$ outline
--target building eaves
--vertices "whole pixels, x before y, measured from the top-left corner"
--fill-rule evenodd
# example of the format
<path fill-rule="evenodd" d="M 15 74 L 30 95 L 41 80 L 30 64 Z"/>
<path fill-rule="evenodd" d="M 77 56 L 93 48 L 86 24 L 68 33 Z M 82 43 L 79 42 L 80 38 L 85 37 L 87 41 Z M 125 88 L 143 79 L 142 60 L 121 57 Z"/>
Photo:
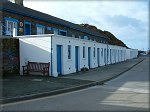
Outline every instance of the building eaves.
<path fill-rule="evenodd" d="M 6 2 L 0 2 L 0 10 L 7 11 L 13 13 L 15 13 L 21 15 L 30 17 L 44 21 L 45 21 L 55 24 L 70 28 L 72 29 L 86 33 L 90 35 L 97 36 L 95 37 L 107 38 L 108 40 L 108 37 L 106 37 L 101 34 L 97 32 L 91 31 L 90 29 L 82 27 L 82 26 L 75 24 L 59 18 L 43 13 L 39 11 L 38 11 L 25 7 L 12 3 L 8 1 Z"/>

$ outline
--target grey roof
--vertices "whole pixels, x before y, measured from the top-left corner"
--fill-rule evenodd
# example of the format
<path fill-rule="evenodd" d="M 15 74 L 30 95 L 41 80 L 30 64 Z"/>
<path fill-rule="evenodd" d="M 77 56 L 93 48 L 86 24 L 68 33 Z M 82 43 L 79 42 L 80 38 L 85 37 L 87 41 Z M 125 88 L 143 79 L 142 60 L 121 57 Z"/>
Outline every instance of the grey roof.
<path fill-rule="evenodd" d="M 105 38 L 109 38 L 106 36 L 105 36 L 102 34 L 98 32 L 94 31 L 92 31 L 89 29 L 73 23 L 67 21 L 53 16 L 37 11 L 26 7 L 15 4 L 8 1 L 4 1 L 6 2 L 0 2 L 0 10 L 7 11 L 18 14 L 31 17 L 34 18 L 44 21 L 45 21 L 55 24 L 62 25 L 62 26 L 77 30 L 91 35 Z"/>

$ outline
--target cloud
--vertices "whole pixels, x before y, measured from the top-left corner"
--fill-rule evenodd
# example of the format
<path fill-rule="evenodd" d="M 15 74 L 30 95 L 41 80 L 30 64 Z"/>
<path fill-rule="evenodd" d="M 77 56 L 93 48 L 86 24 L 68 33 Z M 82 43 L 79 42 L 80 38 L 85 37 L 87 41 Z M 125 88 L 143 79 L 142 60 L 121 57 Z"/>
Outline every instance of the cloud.
<path fill-rule="evenodd" d="M 76 24 L 86 23 L 94 25 L 97 27 L 102 30 L 106 30 L 111 32 L 119 39 L 126 43 L 129 47 L 141 49 L 147 49 L 148 43 L 148 27 L 149 22 L 148 15 L 148 0 L 142 1 L 113 1 L 41 1 L 29 1 L 25 0 L 25 1 L 24 5 L 31 8 L 57 17 L 72 22 Z"/>
<path fill-rule="evenodd" d="M 131 26 L 135 27 L 139 27 L 144 23 L 142 21 L 138 20 L 135 18 L 131 18 L 126 16 L 120 15 L 114 15 L 116 16 L 111 16 L 113 17 L 109 16 L 107 17 L 107 21 L 113 25 L 117 25 L 118 27 Z"/>

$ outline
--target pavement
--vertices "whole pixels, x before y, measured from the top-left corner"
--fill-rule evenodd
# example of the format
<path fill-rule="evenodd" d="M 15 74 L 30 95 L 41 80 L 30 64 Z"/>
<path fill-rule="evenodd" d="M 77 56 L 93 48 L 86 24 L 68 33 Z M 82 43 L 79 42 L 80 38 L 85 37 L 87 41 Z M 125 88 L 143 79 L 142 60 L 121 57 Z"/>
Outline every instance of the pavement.
<path fill-rule="evenodd" d="M 71 75 L 62 76 L 65 78 L 73 79 L 86 80 L 94 81 L 99 82 L 104 81 L 104 79 L 111 79 L 109 78 L 117 76 L 121 74 L 122 74 L 122 73 L 127 71 L 127 70 L 132 68 L 133 66 L 137 64 L 143 60 L 143 57 L 140 57 L 140 58 L 128 60 L 126 61 L 113 64 L 112 64 L 105 66 L 95 68 L 91 69 L 87 72 L 83 73 L 82 72 L 70 74 Z"/>
<path fill-rule="evenodd" d="M 16 75 L 10 76 L 10 75 L 3 77 L 3 80 L 0 80 L 1 81 L 3 85 L 2 91 L 3 93 L 1 97 L 0 95 L 0 100 L 2 104 L 20 101 L 25 100 L 53 95 L 59 94 L 63 93 L 77 90 L 85 88 L 92 86 L 94 86 L 98 84 L 102 84 L 107 81 L 117 77 L 125 72 L 129 70 L 144 60 L 144 57 L 138 57 L 140 58 L 133 59 L 118 63 L 110 65 L 99 67 L 92 69 L 91 69 L 88 71 L 75 73 L 62 76 L 58 77 L 58 78 L 43 76 L 37 76 L 33 75 L 29 76 L 22 76 Z"/>

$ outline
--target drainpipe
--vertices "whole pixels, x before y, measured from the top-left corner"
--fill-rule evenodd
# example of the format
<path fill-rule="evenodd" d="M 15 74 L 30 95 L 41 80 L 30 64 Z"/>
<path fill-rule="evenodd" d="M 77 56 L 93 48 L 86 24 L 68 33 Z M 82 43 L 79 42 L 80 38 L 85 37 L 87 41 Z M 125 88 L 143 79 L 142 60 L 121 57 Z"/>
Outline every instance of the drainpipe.
<path fill-rule="evenodd" d="M 52 44 L 52 34 L 51 37 L 51 77 L 53 74 L 53 69 L 52 64 L 53 66 L 52 61 L 52 49 L 53 51 Z"/>
<path fill-rule="evenodd" d="M 17 36 L 16 32 L 16 28 L 13 28 L 13 37 Z"/>

